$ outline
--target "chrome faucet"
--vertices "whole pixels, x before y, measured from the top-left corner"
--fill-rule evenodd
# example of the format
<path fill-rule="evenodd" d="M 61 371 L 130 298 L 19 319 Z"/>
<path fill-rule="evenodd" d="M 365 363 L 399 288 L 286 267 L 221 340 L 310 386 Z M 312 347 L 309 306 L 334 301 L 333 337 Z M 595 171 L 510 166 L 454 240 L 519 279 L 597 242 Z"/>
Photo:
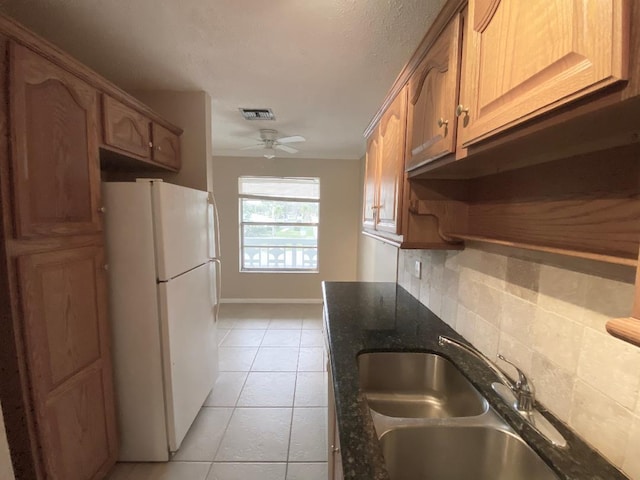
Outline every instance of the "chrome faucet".
<path fill-rule="evenodd" d="M 515 368 L 519 377 L 515 384 L 507 385 L 513 392 L 516 397 L 516 409 L 525 413 L 529 413 L 534 410 L 535 400 L 535 392 L 532 382 L 531 384 L 523 371 L 513 363 L 500 354 L 497 357 Z"/>
<path fill-rule="evenodd" d="M 501 383 L 495 382 L 492 385 L 493 390 L 504 400 L 512 406 L 529 424 L 554 445 L 564 449 L 568 444 L 563 436 L 535 407 L 535 395 L 533 386 L 522 371 L 511 362 L 505 359 L 502 355 L 497 355 L 500 359 L 512 365 L 518 373 L 518 379 L 515 383 L 497 366 L 476 348 L 445 336 L 439 336 L 438 342 L 440 346 L 451 345 L 459 348 L 471 354 L 485 363 L 500 379 Z"/>
<path fill-rule="evenodd" d="M 482 361 L 500 378 L 501 382 L 509 388 L 513 393 L 516 399 L 515 408 L 522 413 L 528 414 L 534 411 L 535 397 L 535 393 L 534 388 L 522 370 L 499 353 L 498 358 L 504 361 L 514 367 L 518 374 L 518 379 L 515 383 L 498 367 L 482 353 L 474 347 L 470 346 L 446 336 L 440 335 L 438 342 L 441 347 L 447 344 L 455 346 L 464 350 Z"/>

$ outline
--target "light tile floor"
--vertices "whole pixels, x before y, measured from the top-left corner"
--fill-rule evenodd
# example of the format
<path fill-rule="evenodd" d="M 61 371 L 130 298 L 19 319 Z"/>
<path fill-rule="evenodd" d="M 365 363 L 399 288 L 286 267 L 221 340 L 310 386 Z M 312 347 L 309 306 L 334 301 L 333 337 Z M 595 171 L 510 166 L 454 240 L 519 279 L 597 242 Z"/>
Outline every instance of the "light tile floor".
<path fill-rule="evenodd" d="M 327 440 L 326 355 L 321 331 L 322 311 L 320 305 L 290 305 L 222 304 L 218 328 L 220 372 L 216 384 L 179 449 L 169 463 L 119 463 L 107 480 L 327 480 Z"/>

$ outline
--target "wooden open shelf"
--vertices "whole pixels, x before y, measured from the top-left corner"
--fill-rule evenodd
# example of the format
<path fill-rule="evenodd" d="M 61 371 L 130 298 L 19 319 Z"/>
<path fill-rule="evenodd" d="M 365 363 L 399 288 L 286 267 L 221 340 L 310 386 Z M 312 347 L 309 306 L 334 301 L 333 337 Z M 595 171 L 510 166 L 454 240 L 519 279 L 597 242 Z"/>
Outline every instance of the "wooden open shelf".
<path fill-rule="evenodd" d="M 471 179 L 459 180 L 435 179 L 410 181 L 409 211 L 414 215 L 422 215 L 436 218 L 438 232 L 443 241 L 452 243 L 461 239 L 470 239 L 503 244 L 626 265 L 637 265 L 640 233 L 640 145 L 633 144 L 606 151 L 580 155 L 575 157 Z"/>
<path fill-rule="evenodd" d="M 573 157 L 501 172 L 476 178 L 456 179 L 412 178 L 409 182 L 409 215 L 428 218 L 433 226 L 433 235 L 437 234 L 443 244 L 455 245 L 459 241 L 469 240 L 558 254 L 639 268 L 638 254 L 640 242 L 640 145 L 635 143 L 606 150 L 577 155 Z M 636 296 L 632 314 L 627 318 L 611 320 L 606 327 L 612 335 L 640 346 L 640 272 L 636 280 Z"/>
<path fill-rule="evenodd" d="M 606 326 L 607 331 L 614 336 L 637 346 L 640 346 L 640 252 L 639 254 L 638 263 L 639 267 L 636 271 L 636 287 L 632 314 L 630 317 L 610 320 Z"/>
<path fill-rule="evenodd" d="M 453 237 L 473 241 L 488 243 L 505 246 L 543 252 L 556 254 L 597 261 L 622 265 L 626 266 L 637 267 L 638 263 L 637 259 L 631 259 L 609 255 L 587 252 L 583 252 L 567 249 L 533 244 L 475 235 L 456 233 L 449 233 Z"/>
<path fill-rule="evenodd" d="M 640 347 L 640 316 L 638 317 L 632 317 L 616 319 L 613 319 L 607 322 L 606 329 L 612 335 L 622 340 Z"/>

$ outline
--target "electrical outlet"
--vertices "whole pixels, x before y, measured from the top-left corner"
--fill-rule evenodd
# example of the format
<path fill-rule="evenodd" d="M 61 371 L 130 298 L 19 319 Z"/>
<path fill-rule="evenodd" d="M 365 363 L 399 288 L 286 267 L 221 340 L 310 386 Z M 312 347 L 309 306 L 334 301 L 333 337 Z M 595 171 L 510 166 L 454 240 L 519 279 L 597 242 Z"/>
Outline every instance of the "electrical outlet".
<path fill-rule="evenodd" d="M 421 272 L 422 262 L 418 260 L 415 261 L 414 270 L 414 275 L 417 279 L 421 279 Z"/>

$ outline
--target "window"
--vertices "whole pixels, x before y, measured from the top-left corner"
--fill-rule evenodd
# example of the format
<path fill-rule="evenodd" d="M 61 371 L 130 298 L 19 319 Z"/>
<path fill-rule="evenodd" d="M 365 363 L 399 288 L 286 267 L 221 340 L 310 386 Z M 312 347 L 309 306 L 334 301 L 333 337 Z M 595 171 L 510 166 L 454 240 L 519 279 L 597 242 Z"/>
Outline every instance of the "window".
<path fill-rule="evenodd" d="M 241 271 L 318 271 L 318 236 L 320 183 L 318 178 L 246 177 L 239 177 Z"/>

